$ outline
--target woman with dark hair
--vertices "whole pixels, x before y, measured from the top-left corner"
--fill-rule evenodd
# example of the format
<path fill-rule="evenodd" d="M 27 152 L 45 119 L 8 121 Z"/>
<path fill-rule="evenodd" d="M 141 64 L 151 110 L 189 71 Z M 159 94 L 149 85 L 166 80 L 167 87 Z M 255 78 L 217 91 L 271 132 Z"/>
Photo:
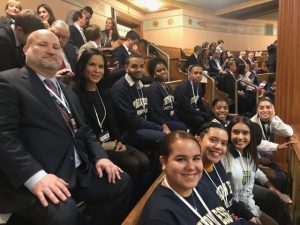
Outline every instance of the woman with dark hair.
<path fill-rule="evenodd" d="M 43 3 L 43 4 L 38 5 L 37 9 L 37 13 L 42 20 L 46 28 L 49 29 L 53 22 L 56 20 L 53 12 L 49 5 Z"/>
<path fill-rule="evenodd" d="M 201 224 L 206 225 L 213 224 L 217 225 L 234 224 L 238 225 L 245 224 L 251 224 L 242 219 L 234 221 L 221 203 L 215 192 L 203 183 L 204 187 L 199 190 L 196 187 L 202 177 L 203 167 L 201 156 L 201 149 L 199 144 L 193 135 L 184 131 L 176 131 L 166 135 L 161 146 L 161 151 L 160 160 L 162 168 L 165 173 L 165 177 L 161 183 L 155 189 L 146 203 L 139 221 L 139 225 L 182 225 Z"/>
<path fill-rule="evenodd" d="M 221 160 L 227 152 L 228 135 L 226 130 L 222 124 L 214 122 L 210 122 L 204 124 L 199 130 L 199 136 L 198 138 L 201 148 L 202 157 L 203 161 L 204 173 L 200 182 L 197 188 L 201 190 L 203 182 L 205 182 L 209 185 L 210 189 L 214 191 L 221 201 L 226 209 L 232 214 L 234 215 L 233 217 L 243 218 L 252 222 L 256 223 L 256 219 L 254 215 L 246 208 L 242 202 L 238 202 L 233 199 L 233 195 L 232 186 L 227 175 L 225 170 L 222 164 Z"/>
<path fill-rule="evenodd" d="M 211 42 L 209 45 L 208 50 L 209 48 L 209 56 L 211 56 L 212 57 L 215 51 L 217 46 L 216 42 Z"/>
<path fill-rule="evenodd" d="M 101 46 L 103 51 L 112 51 L 112 50 L 120 45 L 119 41 L 120 37 L 118 32 L 116 23 L 113 18 L 107 18 L 105 26 L 105 28 L 102 32 L 101 30 Z"/>
<path fill-rule="evenodd" d="M 226 64 L 228 61 L 228 53 L 225 51 L 223 51 L 220 55 L 220 64 L 223 70 L 225 71 L 226 69 Z"/>
<path fill-rule="evenodd" d="M 130 146 L 124 144 L 117 123 L 116 124 L 117 118 L 112 106 L 112 101 L 109 89 L 107 87 L 103 78 L 105 75 L 107 70 L 104 57 L 98 49 L 88 49 L 82 53 L 77 64 L 77 71 L 75 79 L 75 90 L 80 100 L 87 122 L 93 130 L 101 145 L 106 151 L 111 160 L 130 174 L 136 184 L 141 176 L 148 169 L 149 161 L 145 154 Z"/>
<path fill-rule="evenodd" d="M 209 54 L 209 50 L 207 48 L 203 48 L 200 52 L 199 59 L 199 64 L 203 69 L 204 71 L 208 71 L 209 69 L 209 59 L 208 61 Z"/>
<path fill-rule="evenodd" d="M 148 102 L 149 110 L 149 120 L 156 123 L 160 125 L 164 124 L 169 127 L 170 130 L 186 130 L 187 128 L 184 123 L 180 122 L 175 113 L 175 108 L 173 90 L 166 83 L 168 76 L 168 72 L 167 68 L 166 63 L 163 59 L 159 58 L 152 58 L 148 63 L 148 69 L 149 73 L 154 79 L 147 91 Z"/>
<path fill-rule="evenodd" d="M 256 134 L 254 126 L 250 119 L 246 117 L 238 116 L 233 119 L 228 127 L 229 141 L 229 149 L 223 162 L 224 167 L 228 175 L 232 185 L 233 191 L 233 199 L 238 202 L 243 202 L 248 210 L 256 217 L 258 224 L 269 225 L 278 224 L 272 217 L 261 211 L 257 205 L 255 204 L 253 192 L 254 182 L 257 181 L 262 185 L 268 187 L 270 191 L 278 194 L 280 193 L 270 182 L 266 176 L 258 167 L 258 163 L 257 146 L 261 138 Z"/>

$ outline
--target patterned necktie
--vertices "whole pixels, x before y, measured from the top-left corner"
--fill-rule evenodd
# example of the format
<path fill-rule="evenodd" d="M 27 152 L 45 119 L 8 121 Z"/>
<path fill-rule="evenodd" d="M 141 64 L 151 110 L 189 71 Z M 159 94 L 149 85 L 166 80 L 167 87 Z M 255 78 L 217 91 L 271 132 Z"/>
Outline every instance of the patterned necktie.
<path fill-rule="evenodd" d="M 55 101 L 55 103 L 63 118 L 67 124 L 72 134 L 74 135 L 74 130 L 73 126 L 71 122 L 71 118 L 69 114 L 69 113 L 65 112 L 67 111 L 65 110 L 61 107 L 57 101 Z M 61 96 L 58 91 L 56 87 L 50 79 L 45 79 L 44 82 L 60 99 L 61 97 Z"/>

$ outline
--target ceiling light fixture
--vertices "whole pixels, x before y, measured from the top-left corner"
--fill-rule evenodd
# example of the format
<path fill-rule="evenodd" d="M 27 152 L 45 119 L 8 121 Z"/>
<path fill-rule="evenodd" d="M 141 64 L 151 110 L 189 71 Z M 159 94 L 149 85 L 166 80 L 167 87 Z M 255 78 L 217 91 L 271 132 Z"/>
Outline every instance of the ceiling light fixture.
<path fill-rule="evenodd" d="M 140 6 L 145 7 L 149 10 L 151 11 L 155 11 L 159 9 L 161 6 L 161 2 L 157 0 L 135 0 L 135 3 Z"/>

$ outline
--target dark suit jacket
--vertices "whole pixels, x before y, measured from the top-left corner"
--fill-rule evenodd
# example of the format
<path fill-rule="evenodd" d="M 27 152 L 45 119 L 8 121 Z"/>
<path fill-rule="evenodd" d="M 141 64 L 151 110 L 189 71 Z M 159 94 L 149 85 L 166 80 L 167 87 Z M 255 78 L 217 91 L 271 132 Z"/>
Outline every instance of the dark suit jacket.
<path fill-rule="evenodd" d="M 64 53 L 65 53 L 68 60 L 70 64 L 72 71 L 74 72 L 76 71 L 77 57 L 75 48 L 69 43 L 66 43 L 64 47 L 63 48 Z"/>
<path fill-rule="evenodd" d="M 70 35 L 69 42 L 71 44 L 76 48 L 78 49 L 85 43 L 84 40 L 81 35 L 80 31 L 73 25 L 69 26 Z"/>
<path fill-rule="evenodd" d="M 236 60 L 236 64 L 237 68 L 240 64 L 246 64 L 247 63 L 245 59 L 244 62 L 241 58 L 237 58 Z"/>
<path fill-rule="evenodd" d="M 1 28 L 0 29 L 0 71 L 2 71 L 15 68 L 20 68 L 24 65 L 24 61 L 25 57 L 23 51 L 21 50 L 20 54 L 18 54 L 17 49 L 14 33 L 10 25 L 8 25 Z"/>
<path fill-rule="evenodd" d="M 229 99 L 235 100 L 235 81 L 236 81 L 234 77 L 227 71 L 227 72 L 221 79 L 218 86 L 220 90 L 228 94 Z"/>
<path fill-rule="evenodd" d="M 100 149 L 99 144 L 89 127 L 86 126 L 83 120 L 80 104 L 75 94 L 63 84 L 61 86 L 78 126 L 78 131 L 74 139 L 57 107 L 43 84 L 37 75 L 26 66 L 21 69 L 16 69 L 5 71 L 0 74 L 0 213 L 9 212 L 14 212 L 27 206 L 38 199 L 22 184 L 38 171 L 42 169 L 49 173 L 55 174 L 68 182 L 71 189 L 75 184 L 76 180 L 74 156 L 74 145 L 80 157 L 82 162 L 81 169 L 86 171 L 88 167 L 92 168 L 91 163 L 101 158 L 106 157 L 106 153 Z M 88 183 L 88 179 L 84 181 Z M 88 175 L 86 179 L 90 178 Z"/>
<path fill-rule="evenodd" d="M 188 68 L 190 65 L 199 64 L 199 62 L 197 58 L 196 58 L 194 54 L 193 54 L 189 56 L 186 62 L 185 69 L 186 73 L 188 69 Z"/>
<path fill-rule="evenodd" d="M 267 47 L 268 55 L 269 55 L 268 60 L 268 65 L 274 65 L 276 61 L 276 55 L 277 49 L 276 45 L 272 44 L 271 45 Z"/>
<path fill-rule="evenodd" d="M 245 61 L 249 66 L 255 62 L 247 58 Z"/>
<path fill-rule="evenodd" d="M 119 68 L 121 68 L 125 67 L 125 63 L 127 58 L 129 55 L 126 49 L 123 45 L 121 45 L 119 46 L 113 50 L 112 54 L 113 60 L 113 62 L 117 62 L 117 60 L 119 64 Z"/>
<path fill-rule="evenodd" d="M 10 25 L 14 23 L 9 17 L 5 16 L 1 16 L 0 19 L 0 28 L 4 27 L 8 25 Z"/>
<path fill-rule="evenodd" d="M 214 76 L 216 76 L 220 74 L 220 70 L 218 68 L 217 64 L 214 59 L 215 58 L 211 58 L 210 60 L 209 58 L 209 72 L 208 70 L 209 75 Z M 221 64 L 220 66 L 222 66 Z"/>

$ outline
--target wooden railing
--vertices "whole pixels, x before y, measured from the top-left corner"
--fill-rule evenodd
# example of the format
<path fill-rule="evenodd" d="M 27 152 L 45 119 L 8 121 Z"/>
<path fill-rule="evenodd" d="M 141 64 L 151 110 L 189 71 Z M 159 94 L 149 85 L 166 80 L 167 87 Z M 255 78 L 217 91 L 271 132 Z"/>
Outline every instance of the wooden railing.
<path fill-rule="evenodd" d="M 263 81 L 269 82 L 270 78 L 270 77 L 274 75 L 274 73 L 263 73 L 261 74 L 257 74 L 257 76 L 261 83 Z"/>
<path fill-rule="evenodd" d="M 295 143 L 291 147 L 288 152 L 288 161 L 287 163 L 288 167 L 288 171 L 292 178 L 292 192 L 291 194 L 293 203 L 292 204 L 291 211 L 293 220 L 293 224 L 300 224 L 300 174 L 299 176 L 300 170 L 300 124 L 298 124 L 293 126 L 294 132 L 292 139 Z"/>
<path fill-rule="evenodd" d="M 161 173 L 160 175 L 154 182 L 143 196 L 138 202 L 123 222 L 122 225 L 137 225 L 139 221 L 141 214 L 145 204 L 155 188 L 161 183 L 164 177 L 164 173 Z"/>

